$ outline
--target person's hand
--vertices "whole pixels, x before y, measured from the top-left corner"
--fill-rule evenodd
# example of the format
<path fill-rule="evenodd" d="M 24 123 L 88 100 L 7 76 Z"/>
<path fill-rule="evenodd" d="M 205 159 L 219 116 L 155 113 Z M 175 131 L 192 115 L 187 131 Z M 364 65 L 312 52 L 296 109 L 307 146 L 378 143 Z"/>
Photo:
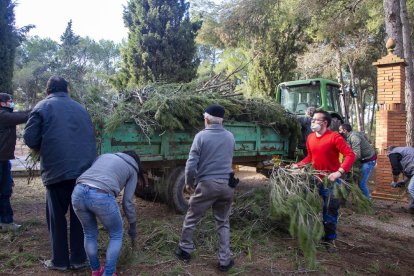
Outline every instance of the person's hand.
<path fill-rule="evenodd" d="M 394 181 L 390 183 L 390 187 L 391 186 L 394 188 L 400 188 L 405 186 L 405 181 L 394 182 Z"/>
<path fill-rule="evenodd" d="M 292 169 L 299 169 L 299 168 L 297 164 L 291 164 L 289 168 Z"/>
<path fill-rule="evenodd" d="M 132 246 L 135 246 L 135 242 L 137 234 L 136 223 L 135 221 L 134 223 L 130 223 L 128 231 L 128 235 L 130 236 L 132 244 Z"/>
<path fill-rule="evenodd" d="M 189 194 L 193 194 L 194 192 L 194 188 L 191 186 L 187 184 L 185 186 L 185 192 Z"/>
<path fill-rule="evenodd" d="M 334 172 L 330 174 L 329 173 L 328 179 L 329 181 L 334 182 L 343 175 L 338 171 L 337 171 L 335 172 Z"/>

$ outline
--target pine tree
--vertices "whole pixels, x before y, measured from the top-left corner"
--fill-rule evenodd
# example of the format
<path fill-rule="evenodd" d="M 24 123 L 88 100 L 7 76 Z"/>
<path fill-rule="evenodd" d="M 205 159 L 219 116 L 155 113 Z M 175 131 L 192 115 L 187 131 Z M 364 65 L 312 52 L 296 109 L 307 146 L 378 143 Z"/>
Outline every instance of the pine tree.
<path fill-rule="evenodd" d="M 129 34 L 127 46 L 122 50 L 124 67 L 121 75 L 131 83 L 143 84 L 156 81 L 181 82 L 188 82 L 196 76 L 196 72 L 199 61 L 195 57 L 196 52 L 195 37 L 197 32 L 201 26 L 201 22 L 191 22 L 189 16 L 189 4 L 182 0 L 130 0 L 124 11 L 124 21 L 126 26 L 129 30 Z"/>
<path fill-rule="evenodd" d="M 60 38 L 61 42 L 59 52 L 59 63 L 58 74 L 65 78 L 69 81 L 72 93 L 75 98 L 81 98 L 84 91 L 84 83 L 83 78 L 86 72 L 85 64 L 81 60 L 82 50 L 80 45 L 81 43 L 81 37 L 75 34 L 72 28 L 72 21 L 70 19 L 64 32 Z"/>
<path fill-rule="evenodd" d="M 15 19 L 14 12 L 15 2 L 8 0 L 1 0 L 0 3 L 0 92 L 13 93 L 12 88 L 13 68 L 15 56 L 16 49 L 19 45 L 19 36 L 18 31 L 15 27 Z"/>
<path fill-rule="evenodd" d="M 61 59 L 63 64 L 67 64 L 69 65 L 74 61 L 75 55 L 77 51 L 77 46 L 80 42 L 80 37 L 73 32 L 72 27 L 72 20 L 69 20 L 69 21 L 66 28 L 64 32 L 61 36 L 60 39 L 62 43 L 61 46 Z"/>

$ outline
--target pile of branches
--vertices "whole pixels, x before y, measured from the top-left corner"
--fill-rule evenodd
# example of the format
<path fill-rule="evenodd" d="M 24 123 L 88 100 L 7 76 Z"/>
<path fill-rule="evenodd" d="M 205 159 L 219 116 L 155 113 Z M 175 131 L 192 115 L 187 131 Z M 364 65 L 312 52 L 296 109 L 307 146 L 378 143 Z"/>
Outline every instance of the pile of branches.
<path fill-rule="evenodd" d="M 310 268 L 316 268 L 316 248 L 320 241 L 324 233 L 321 213 L 323 204 L 322 198 L 319 194 L 318 185 L 324 185 L 325 188 L 332 189 L 334 196 L 340 200 L 347 200 L 351 202 L 355 208 L 357 212 L 363 212 L 368 213 L 372 212 L 372 205 L 363 194 L 357 185 L 349 183 L 341 179 L 340 185 L 328 181 L 326 172 L 311 170 L 306 170 L 290 169 L 279 167 L 275 167 L 271 177 L 271 191 L 270 198 L 272 219 L 285 222 L 288 226 L 289 232 L 292 237 L 297 238 L 300 247 Z"/>
<path fill-rule="evenodd" d="M 203 111 L 209 104 L 220 104 L 226 109 L 225 121 L 248 122 L 253 122 L 274 127 L 281 134 L 296 138 L 301 133 L 295 116 L 289 113 L 280 105 L 275 103 L 275 99 L 253 98 L 247 99 L 241 94 L 236 92 L 232 83 L 227 81 L 219 82 L 213 79 L 205 82 L 195 82 L 183 84 L 172 83 L 168 84 L 162 83 L 157 83 L 137 88 L 120 91 L 116 99 L 111 99 L 109 103 L 100 103 L 99 108 L 105 106 L 106 110 L 97 112 L 89 111 L 95 115 L 95 122 L 103 126 L 105 131 L 111 133 L 126 121 L 135 122 L 142 132 L 148 137 L 156 131 L 194 129 L 201 129 L 203 125 Z M 109 114 L 105 117 L 101 114 Z"/>

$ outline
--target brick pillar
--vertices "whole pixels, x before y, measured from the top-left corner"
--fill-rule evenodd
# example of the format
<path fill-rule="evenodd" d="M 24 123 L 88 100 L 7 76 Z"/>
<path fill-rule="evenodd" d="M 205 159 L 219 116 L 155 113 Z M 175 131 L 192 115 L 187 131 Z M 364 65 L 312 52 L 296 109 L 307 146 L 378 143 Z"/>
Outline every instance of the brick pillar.
<path fill-rule="evenodd" d="M 387 43 L 388 55 L 378 60 L 378 61 L 372 64 L 377 67 L 378 87 L 378 105 L 379 109 L 376 113 L 376 146 L 378 149 L 378 156 L 375 181 L 375 189 L 371 196 L 375 198 L 393 200 L 405 200 L 406 189 L 396 189 L 389 186 L 392 181 L 392 172 L 390 163 L 387 155 L 386 148 L 391 145 L 398 146 L 406 146 L 406 121 L 407 115 L 405 109 L 405 68 L 406 64 L 404 60 L 393 54 L 393 49 L 395 46 L 395 42 L 389 40 Z"/>

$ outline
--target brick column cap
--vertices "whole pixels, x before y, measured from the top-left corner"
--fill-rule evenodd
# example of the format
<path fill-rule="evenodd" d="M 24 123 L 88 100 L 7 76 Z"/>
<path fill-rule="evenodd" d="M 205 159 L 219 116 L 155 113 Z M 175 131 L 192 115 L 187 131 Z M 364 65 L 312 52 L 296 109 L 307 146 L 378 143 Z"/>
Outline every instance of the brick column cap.
<path fill-rule="evenodd" d="M 405 59 L 403 59 L 392 53 L 389 53 L 388 55 L 380 59 L 373 63 L 374 66 L 380 67 L 384 67 L 388 65 L 402 64 L 403 66 L 407 66 L 407 64 L 405 61 Z"/>

